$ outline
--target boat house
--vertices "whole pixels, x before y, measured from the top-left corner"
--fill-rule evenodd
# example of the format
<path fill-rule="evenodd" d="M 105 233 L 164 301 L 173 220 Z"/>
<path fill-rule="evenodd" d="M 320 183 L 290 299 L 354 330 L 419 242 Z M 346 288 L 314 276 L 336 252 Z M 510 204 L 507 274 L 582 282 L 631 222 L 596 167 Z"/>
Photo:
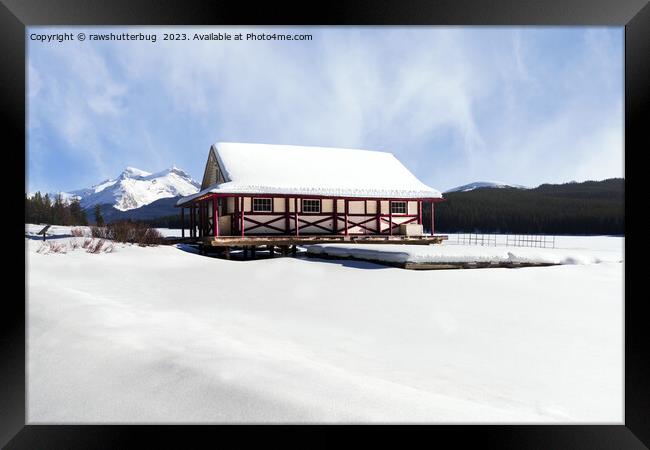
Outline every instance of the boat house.
<path fill-rule="evenodd" d="M 423 205 L 431 204 L 431 236 L 434 229 L 434 204 L 443 200 L 440 192 L 422 183 L 392 153 L 352 149 L 240 143 L 216 143 L 210 148 L 199 193 L 181 198 L 177 203 L 184 223 L 189 216 L 189 236 L 207 240 L 222 237 L 237 237 L 241 238 L 267 236 L 283 237 L 330 236 L 334 237 L 377 236 L 423 235 Z"/>

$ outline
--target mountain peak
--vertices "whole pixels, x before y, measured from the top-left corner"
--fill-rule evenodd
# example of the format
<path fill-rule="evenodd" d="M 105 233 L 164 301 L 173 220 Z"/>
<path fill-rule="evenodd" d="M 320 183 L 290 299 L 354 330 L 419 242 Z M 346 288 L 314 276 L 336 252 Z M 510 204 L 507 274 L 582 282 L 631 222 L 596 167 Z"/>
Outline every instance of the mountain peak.
<path fill-rule="evenodd" d="M 529 187 L 521 185 L 504 183 L 505 182 L 476 181 L 478 182 L 475 182 L 452 188 L 445 191 L 443 193 L 458 192 L 465 192 L 477 189 L 484 188 L 510 188 L 525 189 L 529 189 Z"/>
<path fill-rule="evenodd" d="M 131 166 L 126 166 L 122 173 L 124 175 L 145 177 L 151 175 L 151 173 L 142 170 Z"/>
<path fill-rule="evenodd" d="M 174 167 L 155 173 L 151 173 L 128 165 L 117 178 L 105 180 L 89 188 L 81 189 L 62 194 L 79 198 L 83 209 L 88 209 L 97 205 L 109 205 L 120 211 L 126 211 L 139 208 L 161 199 L 190 195 L 198 192 L 200 185 L 188 174 L 180 168 Z"/>
<path fill-rule="evenodd" d="M 175 166 L 172 166 L 169 170 L 168 168 L 169 173 L 174 173 L 178 175 L 183 177 L 190 178 L 190 176 L 188 173 L 181 169 Z"/>

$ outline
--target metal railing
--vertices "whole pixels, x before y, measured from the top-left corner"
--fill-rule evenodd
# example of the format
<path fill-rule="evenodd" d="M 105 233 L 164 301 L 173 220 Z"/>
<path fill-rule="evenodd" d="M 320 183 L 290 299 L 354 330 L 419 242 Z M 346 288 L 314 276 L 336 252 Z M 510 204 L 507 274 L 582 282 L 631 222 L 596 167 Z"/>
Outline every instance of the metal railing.
<path fill-rule="evenodd" d="M 451 235 L 447 242 L 451 244 L 483 246 L 505 246 L 526 247 L 549 248 L 555 248 L 555 236 L 543 235 L 523 235 L 495 234 L 465 233 L 457 233 L 455 240 Z"/>

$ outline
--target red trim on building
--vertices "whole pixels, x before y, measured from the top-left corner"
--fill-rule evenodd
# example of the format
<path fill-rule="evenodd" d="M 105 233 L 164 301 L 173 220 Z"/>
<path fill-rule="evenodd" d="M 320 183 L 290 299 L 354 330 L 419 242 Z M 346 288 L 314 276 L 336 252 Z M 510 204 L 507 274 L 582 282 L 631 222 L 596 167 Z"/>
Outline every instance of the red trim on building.
<path fill-rule="evenodd" d="M 310 195 L 295 197 L 288 195 L 268 194 L 264 195 L 228 194 L 213 193 L 201 197 L 181 206 L 182 235 L 184 236 L 184 219 L 185 207 L 190 210 L 190 237 L 213 235 L 217 236 L 221 235 L 219 228 L 219 198 L 234 198 L 234 210 L 224 214 L 231 217 L 231 236 L 240 233 L 243 238 L 247 231 L 251 232 L 266 227 L 273 234 L 291 234 L 290 198 L 294 199 L 294 217 L 295 235 L 299 237 L 301 229 L 313 227 L 325 233 L 342 234 L 386 234 L 393 235 L 393 230 L 403 223 L 417 222 L 422 225 L 423 213 L 423 202 L 427 200 L 432 206 L 431 226 L 433 235 L 435 228 L 435 203 L 446 200 L 441 198 L 413 199 L 394 198 L 390 199 L 370 198 L 334 197 Z M 304 199 L 327 199 L 333 201 L 332 213 L 323 212 L 321 203 L 321 212 L 299 212 L 299 207 Z M 393 214 L 392 207 L 395 201 L 404 202 L 417 202 L 417 214 L 408 214 L 408 206 L 405 214 Z M 271 198 L 271 212 L 252 212 L 252 198 Z M 350 202 L 364 201 L 364 213 L 350 213 Z M 285 198 L 285 212 L 275 212 L 275 198 Z M 368 214 L 368 201 L 376 201 L 376 214 Z M 381 201 L 387 201 L 389 209 L 388 214 L 381 214 Z M 245 207 L 245 198 L 251 198 L 251 211 L 246 214 Z M 338 200 L 343 200 L 345 208 L 344 214 L 339 214 Z M 210 218 L 208 202 L 211 198 L 213 213 Z M 339 223 L 342 219 L 346 222 L 344 228 L 339 228 Z M 376 230 L 369 225 L 373 220 L 376 221 Z M 284 218 L 284 228 L 277 223 Z M 358 228 L 362 233 L 350 231 L 354 228 Z M 383 223 L 388 225 L 386 229 L 382 230 Z M 310 233 L 321 234 L 313 229 Z M 331 226 L 324 224 L 331 220 Z M 255 218 L 258 216 L 268 216 L 265 218 Z M 394 222 L 399 218 L 399 223 Z"/>
<path fill-rule="evenodd" d="M 298 198 L 294 196 L 294 217 L 295 231 L 295 235 L 299 237 L 299 232 L 298 213 Z"/>

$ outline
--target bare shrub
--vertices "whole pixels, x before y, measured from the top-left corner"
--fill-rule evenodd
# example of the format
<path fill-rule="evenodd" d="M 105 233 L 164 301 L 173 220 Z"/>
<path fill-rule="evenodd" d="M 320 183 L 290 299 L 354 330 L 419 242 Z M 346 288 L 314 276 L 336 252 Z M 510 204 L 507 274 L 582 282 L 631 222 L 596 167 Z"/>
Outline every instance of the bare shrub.
<path fill-rule="evenodd" d="M 146 227 L 142 232 L 138 240 L 138 245 L 143 246 L 154 246 L 158 245 L 162 242 L 163 238 L 162 234 L 158 230 L 154 228 L 150 228 Z"/>
<path fill-rule="evenodd" d="M 85 236 L 85 232 L 82 228 L 78 227 L 75 227 L 71 229 L 71 235 L 74 237 L 83 237 Z"/>
<path fill-rule="evenodd" d="M 106 253 L 111 253 L 115 251 L 114 244 L 111 242 L 110 242 L 106 245 L 104 245 L 103 251 Z"/>
<path fill-rule="evenodd" d="M 50 251 L 54 253 L 66 253 L 66 247 L 64 244 L 56 242 L 51 242 L 50 240 Z"/>
<path fill-rule="evenodd" d="M 137 244 L 141 246 L 154 246 L 160 244 L 163 238 L 162 234 L 154 228 L 151 228 L 147 225 L 142 223 L 127 221 L 121 221 L 117 222 L 114 222 L 106 226 L 107 233 L 105 238 L 113 240 L 117 242 Z"/>
<path fill-rule="evenodd" d="M 101 252 L 105 242 L 103 239 L 100 239 L 92 243 L 87 247 L 86 252 L 96 254 Z"/>
<path fill-rule="evenodd" d="M 74 238 L 70 240 L 69 243 L 71 250 L 74 250 L 80 247 L 80 243 L 79 243 L 78 239 Z"/>
<path fill-rule="evenodd" d="M 110 239 L 110 233 L 108 227 L 103 227 L 93 226 L 89 229 L 91 230 L 91 235 L 93 238 L 106 239 Z"/>
<path fill-rule="evenodd" d="M 85 238 L 82 244 L 82 248 L 86 249 L 93 244 L 93 239 L 91 238 Z"/>
<path fill-rule="evenodd" d="M 93 226 L 90 228 L 92 237 L 97 239 L 110 240 L 115 242 L 135 244 L 142 246 L 154 246 L 162 244 L 164 237 L 157 229 L 149 227 L 147 224 L 126 220 L 109 223 L 102 227 Z"/>
<path fill-rule="evenodd" d="M 107 226 L 107 233 L 110 238 L 111 239 L 117 242 L 126 243 L 132 243 L 135 238 L 135 233 L 137 226 L 137 224 L 127 221 L 121 221 L 117 222 L 113 222 Z"/>
<path fill-rule="evenodd" d="M 54 253 L 60 253 L 64 254 L 67 253 L 65 245 L 61 243 L 50 241 L 45 241 L 37 251 L 39 253 L 45 254 Z"/>

